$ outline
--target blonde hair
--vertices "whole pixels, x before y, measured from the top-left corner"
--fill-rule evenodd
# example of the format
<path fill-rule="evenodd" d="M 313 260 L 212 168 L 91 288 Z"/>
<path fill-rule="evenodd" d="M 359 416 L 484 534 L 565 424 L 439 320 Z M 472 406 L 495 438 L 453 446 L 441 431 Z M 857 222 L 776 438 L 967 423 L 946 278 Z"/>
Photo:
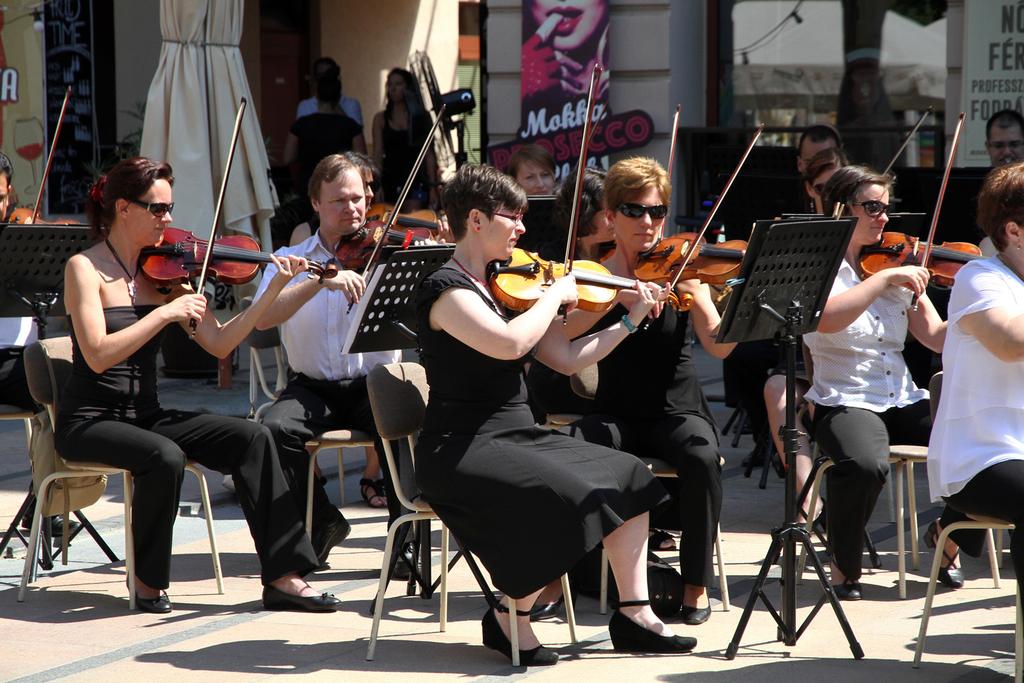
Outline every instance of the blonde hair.
<path fill-rule="evenodd" d="M 671 190 L 670 183 L 666 170 L 654 159 L 636 156 L 616 162 L 609 170 L 605 178 L 604 185 L 605 205 L 608 210 L 615 211 L 621 204 L 629 201 L 651 187 L 657 189 L 663 203 L 668 204 Z"/>

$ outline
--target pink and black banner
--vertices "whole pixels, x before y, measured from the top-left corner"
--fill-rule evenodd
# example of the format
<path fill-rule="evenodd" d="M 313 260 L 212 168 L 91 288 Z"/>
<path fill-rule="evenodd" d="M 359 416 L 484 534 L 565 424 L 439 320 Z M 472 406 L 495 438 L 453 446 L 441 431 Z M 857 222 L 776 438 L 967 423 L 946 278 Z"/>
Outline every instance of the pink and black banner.
<path fill-rule="evenodd" d="M 490 160 L 497 168 L 504 168 L 510 156 L 522 145 L 532 143 L 546 147 L 555 158 L 557 175 L 560 180 L 578 160 L 590 81 L 594 65 L 600 63 L 604 68 L 595 99 L 595 119 L 598 123 L 590 147 L 589 163 L 608 167 L 608 154 L 647 145 L 653 133 L 653 123 L 649 115 L 640 109 L 614 115 L 607 104 L 610 84 L 609 42 L 609 0 L 524 0 L 522 8 L 521 87 L 521 124 L 514 140 L 488 147 Z"/>

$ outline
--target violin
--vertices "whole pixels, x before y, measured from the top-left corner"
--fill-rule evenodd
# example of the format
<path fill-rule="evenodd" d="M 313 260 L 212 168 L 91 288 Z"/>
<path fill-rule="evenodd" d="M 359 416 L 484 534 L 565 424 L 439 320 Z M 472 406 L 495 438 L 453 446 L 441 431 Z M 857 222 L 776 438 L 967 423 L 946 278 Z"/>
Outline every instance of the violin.
<path fill-rule="evenodd" d="M 199 274 L 206 259 L 209 242 L 198 238 L 191 232 L 176 228 L 165 228 L 160 242 L 156 246 L 143 248 L 140 253 L 139 267 L 144 276 L 159 287 L 167 287 L 184 283 Z M 246 235 L 231 235 L 215 240 L 207 272 L 209 276 L 225 284 L 237 285 L 249 282 L 258 274 L 260 264 L 273 262 L 271 256 L 261 251 L 260 246 L 256 240 Z M 310 260 L 307 267 L 312 276 L 327 279 L 337 276 L 338 270 L 334 264 L 324 265 Z"/>
<path fill-rule="evenodd" d="M 925 243 L 915 237 L 896 232 L 883 232 L 881 240 L 877 244 L 864 247 L 860 252 L 859 263 L 862 278 L 866 278 L 882 270 L 907 265 L 922 265 Z M 926 266 L 931 276 L 932 283 L 944 287 L 951 287 L 954 283 L 956 274 L 963 265 L 982 256 L 980 248 L 974 244 L 962 242 L 945 242 L 939 245 L 933 245 L 930 251 L 931 257 Z"/>
<path fill-rule="evenodd" d="M 555 280 L 570 273 L 564 263 L 545 260 L 535 253 L 515 248 L 509 260 L 492 262 L 488 267 L 489 289 L 496 300 L 510 310 L 520 312 L 529 309 L 546 291 Z M 605 312 L 613 306 L 618 290 L 634 288 L 636 280 L 613 275 L 602 265 L 593 261 L 575 260 L 570 274 L 576 278 L 578 299 L 577 308 L 592 312 Z"/>
<path fill-rule="evenodd" d="M 43 225 L 80 225 L 79 221 L 69 218 L 58 218 L 50 220 L 45 220 L 38 218 L 38 210 L 26 207 L 20 207 L 13 210 L 8 218 L 8 224 Z"/>
<path fill-rule="evenodd" d="M 702 236 L 698 241 L 699 249 L 684 265 L 684 260 L 699 235 L 688 231 L 661 239 L 649 250 L 638 255 L 635 273 L 638 279 L 645 281 L 656 281 L 698 279 L 707 284 L 721 285 L 738 275 L 747 246 L 747 241 L 733 240 L 720 244 L 708 245 Z M 681 276 L 678 272 L 682 265 L 683 269 Z"/>
<path fill-rule="evenodd" d="M 437 213 L 430 209 L 422 209 L 407 213 L 399 213 L 394 224 L 404 228 L 418 228 L 428 230 L 435 234 L 440 228 L 440 220 Z M 376 221 L 385 223 L 393 210 L 393 205 L 382 202 L 376 202 L 367 209 L 366 218 L 367 222 Z"/>
<path fill-rule="evenodd" d="M 419 227 L 406 230 L 387 229 L 387 224 L 379 221 L 367 221 L 364 225 L 353 233 L 342 237 L 336 249 L 335 258 L 346 270 L 357 270 L 365 268 L 375 251 L 377 243 L 384 237 L 384 244 L 395 245 L 400 245 L 404 247 L 434 238 L 434 234 L 427 228 Z"/>

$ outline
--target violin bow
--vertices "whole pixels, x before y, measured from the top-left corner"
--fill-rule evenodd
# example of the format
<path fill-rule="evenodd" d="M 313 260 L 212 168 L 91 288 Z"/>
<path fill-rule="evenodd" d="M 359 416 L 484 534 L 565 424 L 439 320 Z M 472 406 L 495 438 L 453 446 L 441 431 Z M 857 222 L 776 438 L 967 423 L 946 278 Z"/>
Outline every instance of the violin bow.
<path fill-rule="evenodd" d="M 401 208 L 412 186 L 422 164 L 432 144 L 436 132 L 444 116 L 446 105 L 442 105 L 412 167 L 398 198 L 389 214 L 381 233 L 382 237 L 377 240 L 362 273 L 363 278 L 366 278 L 378 261 L 386 237 L 396 222 Z M 412 123 L 410 118 L 410 127 Z"/>
<path fill-rule="evenodd" d="M 243 115 L 247 105 L 247 99 L 242 97 L 237 112 L 223 175 L 209 237 L 196 289 L 196 293 L 203 293 L 209 265 L 214 248 L 214 244 L 217 226 L 221 216 L 227 185 L 240 131 Z M 196 326 L 192 325 L 193 334 Z"/>
<path fill-rule="evenodd" d="M 677 103 L 673 119 L 667 170 L 667 171 L 670 186 L 671 184 L 674 167 L 679 120 L 681 111 L 681 105 Z"/>
<path fill-rule="evenodd" d="M 933 114 L 933 107 L 929 106 L 912 129 L 905 137 L 899 148 L 883 171 L 882 175 L 888 174 L 904 150 L 927 118 L 929 116 Z"/>
<path fill-rule="evenodd" d="M 576 238 L 578 233 L 582 198 L 582 186 L 584 180 L 590 140 L 594 130 L 593 112 L 596 87 L 601 74 L 604 70 L 600 64 L 595 64 L 592 71 L 587 103 L 587 111 L 582 134 L 580 154 L 577 166 L 573 201 L 564 259 L 566 273 L 571 272 L 575 252 Z"/>
<path fill-rule="evenodd" d="M 929 260 L 945 193 L 953 166 L 961 133 L 965 120 L 965 112 L 960 112 L 954 133 L 950 151 L 942 179 L 925 246 L 923 257 L 920 262 L 922 266 L 926 267 Z"/>
<path fill-rule="evenodd" d="M 59 139 L 72 90 L 70 84 L 66 90 L 50 148 L 49 153 L 43 175 L 38 190 L 37 196 L 31 217 L 30 224 L 35 224 L 38 219 L 41 207 L 41 204 L 47 182 L 54 160 L 56 146 Z"/>
<path fill-rule="evenodd" d="M 765 129 L 765 124 L 761 124 L 757 128 L 740 160 L 717 199 L 711 210 L 706 217 L 700 230 L 690 247 L 681 265 L 669 286 L 670 291 L 674 290 L 693 255 L 699 252 L 699 245 L 708 228 L 736 178 L 740 172 L 757 141 Z"/>

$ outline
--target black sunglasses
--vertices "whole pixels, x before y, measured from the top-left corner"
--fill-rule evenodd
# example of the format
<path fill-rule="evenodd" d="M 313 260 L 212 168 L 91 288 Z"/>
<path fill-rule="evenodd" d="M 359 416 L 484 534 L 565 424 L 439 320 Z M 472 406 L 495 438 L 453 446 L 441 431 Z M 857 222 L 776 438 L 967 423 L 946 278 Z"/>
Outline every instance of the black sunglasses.
<path fill-rule="evenodd" d="M 642 217 L 645 213 L 649 215 L 652 220 L 659 220 L 665 218 L 668 212 L 668 206 L 660 204 L 648 206 L 637 203 L 628 202 L 619 205 L 618 211 L 627 217 L 635 219 Z"/>
<path fill-rule="evenodd" d="M 173 211 L 174 206 L 174 202 L 167 203 L 163 202 L 146 202 L 136 199 L 130 199 L 131 203 L 135 204 L 144 208 L 156 217 L 162 217 Z"/>
<path fill-rule="evenodd" d="M 869 200 L 861 202 L 851 202 L 851 206 L 861 205 L 866 215 L 872 218 L 878 218 L 882 213 L 887 213 L 893 205 L 884 203 L 878 200 Z"/>

